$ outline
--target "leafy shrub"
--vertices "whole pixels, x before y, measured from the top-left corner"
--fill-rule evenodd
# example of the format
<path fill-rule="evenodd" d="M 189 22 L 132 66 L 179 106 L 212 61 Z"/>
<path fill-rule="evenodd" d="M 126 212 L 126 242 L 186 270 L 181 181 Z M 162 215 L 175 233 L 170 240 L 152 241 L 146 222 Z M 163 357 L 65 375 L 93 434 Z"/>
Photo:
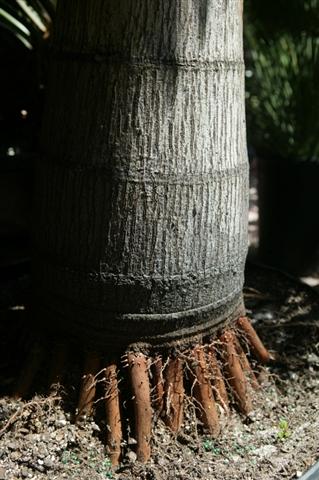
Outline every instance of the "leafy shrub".
<path fill-rule="evenodd" d="M 248 73 L 246 80 L 247 114 L 249 138 L 250 142 L 258 151 L 275 153 L 285 158 L 292 157 L 305 160 L 319 159 L 319 115 L 318 111 L 319 99 L 319 21 L 316 27 L 310 22 L 312 9 L 314 18 L 319 17 L 319 0 L 308 0 L 302 3 L 295 0 L 292 2 L 281 0 L 280 4 L 285 3 L 287 13 L 291 7 L 294 15 L 299 14 L 291 20 L 291 15 L 281 15 L 281 23 L 272 25 L 268 16 L 263 20 L 261 16 L 257 18 L 258 8 L 248 4 L 247 21 L 245 33 Z M 286 30 L 282 24 L 283 19 L 287 20 Z M 267 15 L 272 7 L 267 3 Z M 258 5 L 264 2 L 253 2 Z M 310 27 L 307 22 L 311 23 Z"/>

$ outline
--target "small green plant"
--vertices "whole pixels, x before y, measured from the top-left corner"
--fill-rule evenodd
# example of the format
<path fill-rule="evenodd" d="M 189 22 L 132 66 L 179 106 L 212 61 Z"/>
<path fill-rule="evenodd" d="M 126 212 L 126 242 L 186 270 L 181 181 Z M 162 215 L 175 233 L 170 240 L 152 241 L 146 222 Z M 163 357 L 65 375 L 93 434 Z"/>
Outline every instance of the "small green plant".
<path fill-rule="evenodd" d="M 95 471 L 96 472 L 100 474 L 105 478 L 109 479 L 113 479 L 114 478 L 113 474 L 112 465 L 110 459 L 107 457 L 102 460 L 102 461 L 96 457 L 95 453 L 92 452 L 89 456 L 88 463 L 89 467 Z"/>
<path fill-rule="evenodd" d="M 235 441 L 233 448 L 232 447 L 233 452 L 238 454 L 242 456 L 248 454 L 254 450 L 256 448 L 252 445 L 241 445 L 236 442 Z"/>
<path fill-rule="evenodd" d="M 221 454 L 221 449 L 218 447 L 216 447 L 212 439 L 205 439 L 203 443 L 203 447 L 206 452 L 210 452 L 214 454 L 214 455 L 218 455 Z"/>
<path fill-rule="evenodd" d="M 108 457 L 104 458 L 102 461 L 96 457 L 93 453 L 89 456 L 88 462 L 84 459 L 79 458 L 79 457 L 75 451 L 64 450 L 62 454 L 61 461 L 64 465 L 84 465 L 88 466 L 93 470 L 98 473 L 104 478 L 109 479 L 114 479 L 113 473 L 112 466 L 111 462 Z"/>
<path fill-rule="evenodd" d="M 113 479 L 114 477 L 113 478 L 112 466 L 110 460 L 107 458 L 100 463 L 100 464 L 97 469 L 97 472 L 101 474 L 104 478 Z"/>
<path fill-rule="evenodd" d="M 279 422 L 278 429 L 277 437 L 280 441 L 284 441 L 285 440 L 291 436 L 291 431 L 290 433 L 288 422 L 286 419 L 282 418 L 281 418 Z"/>
<path fill-rule="evenodd" d="M 70 464 L 78 465 L 82 462 L 81 461 L 75 451 L 64 450 L 62 455 L 61 462 L 66 465 L 72 463 Z"/>

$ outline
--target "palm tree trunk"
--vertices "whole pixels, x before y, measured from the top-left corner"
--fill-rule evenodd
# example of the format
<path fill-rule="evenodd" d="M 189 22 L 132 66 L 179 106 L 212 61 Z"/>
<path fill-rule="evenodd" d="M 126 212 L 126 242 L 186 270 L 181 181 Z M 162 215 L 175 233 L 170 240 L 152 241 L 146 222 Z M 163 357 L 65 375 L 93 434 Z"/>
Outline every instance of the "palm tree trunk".
<path fill-rule="evenodd" d="M 241 0 L 215 2 L 211 0 L 89 0 L 85 2 L 61 0 L 58 6 L 49 91 L 44 128 L 42 156 L 37 169 L 37 209 L 35 277 L 39 317 L 44 321 L 92 344 L 119 348 L 131 344 L 164 345 L 202 333 L 211 333 L 225 321 L 239 315 L 242 310 L 243 273 L 247 243 L 247 197 L 248 185 L 244 106 L 244 78 Z"/>
<path fill-rule="evenodd" d="M 269 356 L 246 318 L 234 323 L 244 312 L 242 297 L 243 275 L 247 246 L 248 168 L 246 150 L 244 105 L 244 69 L 242 51 L 242 0 L 85 0 L 61 0 L 58 6 L 47 107 L 44 126 L 42 155 L 37 167 L 37 207 L 34 268 L 36 310 L 38 321 L 69 340 L 75 339 L 87 352 L 77 418 L 92 411 L 96 391 L 95 379 L 104 372 L 106 418 L 109 427 L 107 442 L 112 463 L 117 464 L 120 458 L 123 429 L 118 374 L 125 362 L 129 372 L 124 376 L 132 391 L 138 459 L 145 462 L 149 458 L 153 410 L 175 432 L 182 426 L 185 393 L 192 397 L 203 426 L 215 437 L 220 429 L 215 400 L 227 412 L 229 404 L 223 374 L 227 376 L 234 399 L 244 414 L 252 408 L 248 381 L 251 368 L 239 341 L 243 334 L 264 362 Z M 34 361 L 27 372 L 28 385 L 34 373 Z M 17 392 L 26 391 L 23 373 Z"/>

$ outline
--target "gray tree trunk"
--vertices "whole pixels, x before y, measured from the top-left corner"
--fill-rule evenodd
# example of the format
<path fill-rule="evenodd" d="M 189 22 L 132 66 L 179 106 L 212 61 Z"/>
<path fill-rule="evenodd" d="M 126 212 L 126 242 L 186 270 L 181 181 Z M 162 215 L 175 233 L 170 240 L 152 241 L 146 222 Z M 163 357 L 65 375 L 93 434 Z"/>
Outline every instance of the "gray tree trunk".
<path fill-rule="evenodd" d="M 44 128 L 42 156 L 37 169 L 37 210 L 35 276 L 38 310 L 41 320 L 99 345 L 125 345 L 132 343 L 163 344 L 213 330 L 241 308 L 244 265 L 247 245 L 247 199 L 248 185 L 244 105 L 244 75 L 242 33 L 242 0 L 59 0 L 48 99 Z"/>

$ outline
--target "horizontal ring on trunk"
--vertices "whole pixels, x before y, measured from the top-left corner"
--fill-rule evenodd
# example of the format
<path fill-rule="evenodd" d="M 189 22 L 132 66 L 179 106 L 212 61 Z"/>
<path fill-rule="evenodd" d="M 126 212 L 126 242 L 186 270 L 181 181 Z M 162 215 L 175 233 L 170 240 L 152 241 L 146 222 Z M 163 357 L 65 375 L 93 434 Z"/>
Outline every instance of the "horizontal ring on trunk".
<path fill-rule="evenodd" d="M 218 302 L 200 307 L 178 312 L 161 314 L 122 314 L 104 311 L 98 308 L 94 309 L 76 305 L 65 299 L 59 299 L 55 306 L 48 298 L 44 297 L 37 299 L 37 317 L 40 323 L 45 317 L 45 328 L 49 330 L 51 325 L 55 332 L 57 328 L 71 339 L 84 342 L 86 348 L 100 348 L 119 351 L 120 348 L 126 348 L 129 344 L 133 349 L 135 345 L 138 349 L 152 347 L 165 348 L 179 344 L 189 344 L 198 339 L 215 333 L 220 327 L 232 322 L 241 316 L 246 315 L 241 292 L 237 292 L 236 294 L 222 299 Z"/>

